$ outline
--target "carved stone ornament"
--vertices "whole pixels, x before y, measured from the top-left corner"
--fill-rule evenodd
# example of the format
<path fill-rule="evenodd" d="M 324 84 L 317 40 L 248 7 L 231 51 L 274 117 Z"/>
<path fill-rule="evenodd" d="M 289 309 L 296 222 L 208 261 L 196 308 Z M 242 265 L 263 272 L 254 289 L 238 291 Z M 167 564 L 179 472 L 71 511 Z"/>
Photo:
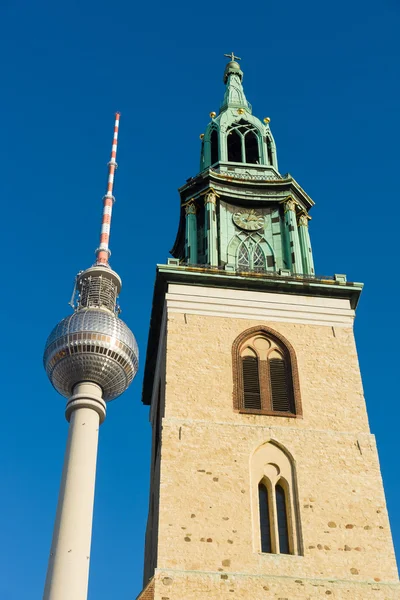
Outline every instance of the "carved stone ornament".
<path fill-rule="evenodd" d="M 296 208 L 296 202 L 291 198 L 290 198 L 285 202 L 284 207 L 285 205 L 285 212 L 287 211 L 291 211 L 295 212 Z"/>
<path fill-rule="evenodd" d="M 186 215 L 191 214 L 196 214 L 197 210 L 197 208 L 194 202 L 192 201 L 185 205 L 185 209 Z"/>
<path fill-rule="evenodd" d="M 309 217 L 305 214 L 304 213 L 300 215 L 298 219 L 298 224 L 299 226 L 303 226 L 308 227 L 308 223 Z"/>
<path fill-rule="evenodd" d="M 215 205 L 216 203 L 216 195 L 214 191 L 212 190 L 211 190 L 206 194 L 205 199 L 205 204 L 211 203 Z"/>

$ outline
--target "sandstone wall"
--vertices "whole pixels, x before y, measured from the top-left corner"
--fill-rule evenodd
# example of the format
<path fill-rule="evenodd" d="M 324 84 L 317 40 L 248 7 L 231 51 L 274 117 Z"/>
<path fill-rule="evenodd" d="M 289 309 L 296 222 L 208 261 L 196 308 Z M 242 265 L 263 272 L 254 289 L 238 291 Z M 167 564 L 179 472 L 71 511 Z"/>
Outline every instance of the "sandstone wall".
<path fill-rule="evenodd" d="M 176 308 L 167 312 L 165 390 L 165 411 L 162 420 L 157 559 L 154 600 L 191 600 L 237 598 L 310 599 L 328 597 L 350 600 L 393 600 L 400 597 L 400 588 L 374 437 L 370 434 L 352 326 L 327 320 L 324 324 L 249 318 L 194 313 Z M 266 325 L 286 337 L 295 349 L 299 370 L 303 418 L 294 418 L 241 414 L 233 410 L 232 345 L 238 335 L 257 324 Z M 293 462 L 295 479 L 292 483 L 297 521 L 298 555 L 275 555 L 258 552 L 254 527 L 259 515 L 252 513 L 251 458 L 258 447 L 271 441 L 286 449 Z"/>

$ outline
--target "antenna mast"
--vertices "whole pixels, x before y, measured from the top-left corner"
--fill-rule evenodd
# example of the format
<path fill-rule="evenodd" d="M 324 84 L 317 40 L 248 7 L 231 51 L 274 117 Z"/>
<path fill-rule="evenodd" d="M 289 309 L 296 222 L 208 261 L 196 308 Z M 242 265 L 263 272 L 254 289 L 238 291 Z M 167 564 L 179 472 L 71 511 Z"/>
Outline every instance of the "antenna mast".
<path fill-rule="evenodd" d="M 108 174 L 107 192 L 103 199 L 103 212 L 100 239 L 100 244 L 96 252 L 96 266 L 109 266 L 108 260 L 111 254 L 109 247 L 110 229 L 113 205 L 115 201 L 113 194 L 114 176 L 116 170 L 118 166 L 116 160 L 118 136 L 119 127 L 120 113 L 116 113 L 115 117 L 114 132 L 111 154 L 110 160 L 108 164 L 109 169 Z"/>

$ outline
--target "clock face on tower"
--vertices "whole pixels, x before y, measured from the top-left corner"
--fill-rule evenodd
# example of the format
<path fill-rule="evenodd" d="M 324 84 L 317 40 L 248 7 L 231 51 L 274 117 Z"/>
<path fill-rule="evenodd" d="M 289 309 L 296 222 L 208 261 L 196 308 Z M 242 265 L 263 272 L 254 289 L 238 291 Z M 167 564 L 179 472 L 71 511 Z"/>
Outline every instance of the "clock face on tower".
<path fill-rule="evenodd" d="M 264 217 L 253 209 L 245 210 L 239 211 L 233 215 L 233 222 L 239 227 L 246 230 L 253 231 L 261 229 L 264 227 Z"/>

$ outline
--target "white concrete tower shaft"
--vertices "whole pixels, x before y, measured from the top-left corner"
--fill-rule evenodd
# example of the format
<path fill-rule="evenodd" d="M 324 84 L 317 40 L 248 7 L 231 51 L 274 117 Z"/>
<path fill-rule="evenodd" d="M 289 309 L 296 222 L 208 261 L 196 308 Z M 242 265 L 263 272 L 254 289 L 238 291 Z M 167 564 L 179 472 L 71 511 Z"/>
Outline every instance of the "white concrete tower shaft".
<path fill-rule="evenodd" d="M 66 415 L 70 423 L 54 530 L 43 600 L 87 600 L 94 497 L 99 426 L 106 414 L 106 406 L 102 398 L 101 388 L 97 384 L 87 382 L 75 385 L 74 392 L 67 405 Z"/>

